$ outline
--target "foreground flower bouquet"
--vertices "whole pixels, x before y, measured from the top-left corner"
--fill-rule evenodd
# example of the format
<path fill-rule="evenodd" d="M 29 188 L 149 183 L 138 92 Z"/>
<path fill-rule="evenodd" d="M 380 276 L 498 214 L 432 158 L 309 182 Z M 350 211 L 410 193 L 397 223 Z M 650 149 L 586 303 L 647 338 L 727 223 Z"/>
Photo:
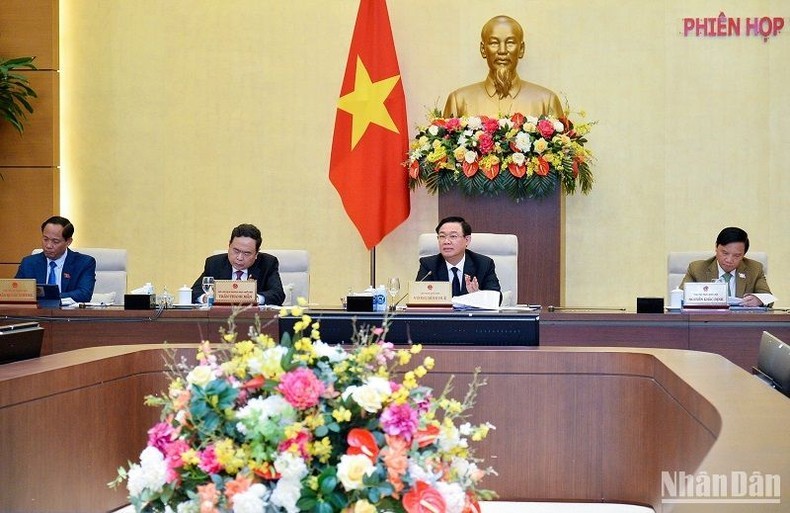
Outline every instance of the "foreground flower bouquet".
<path fill-rule="evenodd" d="M 466 195 L 496 196 L 503 193 L 518 201 L 529 198 L 540 198 L 550 195 L 559 187 L 566 194 L 573 194 L 577 189 L 586 194 L 592 189 L 593 177 L 591 168 L 592 154 L 584 145 L 593 122 L 575 124 L 567 115 L 562 118 L 525 116 L 519 113 L 498 119 L 486 117 L 441 118 L 435 110 L 429 116 L 429 126 L 418 127 L 418 132 L 411 144 L 407 163 L 410 189 L 425 186 L 433 194 L 445 192 L 457 187 Z"/>
<path fill-rule="evenodd" d="M 299 317 L 293 338 L 285 334 L 279 345 L 255 328 L 247 340 L 237 341 L 233 324 L 224 339 L 230 344 L 217 348 L 204 341 L 198 353 L 198 365 L 191 368 L 175 361 L 171 366 L 172 381 L 166 394 L 146 397 L 147 404 L 162 408 L 161 421 L 148 431 L 148 443 L 137 463 L 130 463 L 109 486 L 116 486 L 126 479 L 130 502 L 138 512 L 208 513 L 221 512 L 248 513 L 256 512 L 371 513 L 382 511 L 417 513 L 478 513 L 478 499 L 491 499 L 494 493 L 478 488 L 481 478 L 494 470 L 479 467 L 469 442 L 483 440 L 493 425 L 456 424 L 473 404 L 478 387 L 484 383 L 476 374 L 462 402 L 449 397 L 450 383 L 439 396 L 418 382 L 435 364 L 429 356 L 418 362 L 411 360 L 422 351 L 418 344 L 396 350 L 386 339 L 386 329 L 358 329 L 350 349 L 321 343 L 318 324 L 296 307 L 286 312 Z"/>

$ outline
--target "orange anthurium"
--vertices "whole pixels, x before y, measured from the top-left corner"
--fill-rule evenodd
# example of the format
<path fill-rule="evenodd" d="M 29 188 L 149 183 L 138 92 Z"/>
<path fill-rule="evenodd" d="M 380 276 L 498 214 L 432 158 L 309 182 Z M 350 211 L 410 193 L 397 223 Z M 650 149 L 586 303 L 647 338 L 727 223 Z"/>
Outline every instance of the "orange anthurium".
<path fill-rule="evenodd" d="M 282 476 L 275 470 L 274 466 L 268 463 L 269 462 L 264 462 L 261 466 L 252 469 L 255 475 L 264 479 L 269 480 L 273 480 L 278 479 Z"/>
<path fill-rule="evenodd" d="M 509 162 L 508 165 L 508 169 L 513 176 L 517 178 L 521 178 L 525 175 L 526 171 L 526 166 L 523 165 L 519 166 L 513 162 Z"/>
<path fill-rule="evenodd" d="M 375 463 L 378 456 L 379 450 L 374 437 L 370 431 L 358 428 L 354 428 L 349 431 L 347 438 L 348 447 L 347 454 L 352 455 L 362 454 L 366 456 Z"/>
<path fill-rule="evenodd" d="M 242 385 L 242 388 L 257 389 L 263 386 L 265 380 L 262 375 L 259 375 L 249 380 Z"/>
<path fill-rule="evenodd" d="M 481 513 L 481 510 L 479 502 L 474 494 L 470 493 L 467 493 L 463 511 L 461 513 Z"/>
<path fill-rule="evenodd" d="M 417 442 L 419 447 L 422 448 L 434 443 L 438 436 L 440 431 L 439 427 L 435 425 L 430 425 L 423 430 L 418 430 L 414 437 Z"/>
<path fill-rule="evenodd" d="M 410 491 L 403 496 L 402 503 L 407 513 L 445 513 L 446 509 L 446 505 L 444 500 L 439 491 L 433 488 L 428 484 L 422 481 L 418 481 Z"/>
<path fill-rule="evenodd" d="M 469 163 L 464 160 L 462 165 L 464 174 L 467 177 L 472 177 L 478 171 L 479 165 L 477 161 Z"/>
<path fill-rule="evenodd" d="M 500 164 L 495 164 L 490 166 L 482 166 L 482 170 L 485 176 L 491 180 L 493 180 L 499 174 L 500 168 Z"/>
<path fill-rule="evenodd" d="M 537 159 L 537 166 L 535 170 L 535 173 L 540 176 L 547 176 L 550 170 L 550 166 L 548 162 L 544 158 L 539 156 Z"/>
<path fill-rule="evenodd" d="M 409 170 L 409 175 L 412 179 L 416 179 L 418 177 L 420 168 L 419 161 L 415 160 L 410 163 Z"/>

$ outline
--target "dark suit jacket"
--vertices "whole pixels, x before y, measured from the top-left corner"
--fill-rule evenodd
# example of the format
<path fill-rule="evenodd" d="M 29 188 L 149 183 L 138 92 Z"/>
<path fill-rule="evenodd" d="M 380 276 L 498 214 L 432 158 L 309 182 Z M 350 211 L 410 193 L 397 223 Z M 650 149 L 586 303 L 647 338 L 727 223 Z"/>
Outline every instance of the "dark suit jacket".
<path fill-rule="evenodd" d="M 257 293 L 263 296 L 266 305 L 281 305 L 285 298 L 284 292 L 279 273 L 279 263 L 277 257 L 264 253 L 258 253 L 256 260 L 248 269 L 248 278 L 257 280 Z M 202 277 L 207 276 L 212 276 L 216 279 L 227 280 L 232 279 L 232 267 L 228 259 L 228 255 L 224 253 L 206 258 L 203 272 L 194 283 L 192 289 L 193 303 L 203 294 L 202 285 Z"/>
<path fill-rule="evenodd" d="M 501 291 L 499 281 L 496 275 L 494 262 L 490 257 L 467 250 L 466 249 L 463 274 L 472 277 L 476 277 L 478 281 L 480 290 L 492 290 Z M 449 281 L 449 276 L 446 263 L 441 254 L 429 256 L 420 258 L 420 267 L 417 274 L 416 280 L 419 281 L 425 279 L 429 272 L 431 273 L 427 278 L 428 281 Z M 464 280 L 461 276 L 461 294 L 468 294 Z"/>
<path fill-rule="evenodd" d="M 761 263 L 744 257 L 735 271 L 736 283 L 736 297 L 742 297 L 746 294 L 753 293 L 771 293 Z M 686 273 L 681 283 L 680 289 L 685 282 L 710 282 L 718 279 L 718 265 L 714 256 L 705 260 L 699 260 L 690 263 Z"/>
<path fill-rule="evenodd" d="M 96 262 L 93 257 L 74 251 L 68 250 L 61 274 L 61 298 L 70 298 L 77 302 L 90 302 L 96 282 Z M 46 256 L 42 253 L 26 256 L 22 259 L 15 277 L 19 279 L 35 279 L 37 283 L 46 283 L 49 270 Z"/>

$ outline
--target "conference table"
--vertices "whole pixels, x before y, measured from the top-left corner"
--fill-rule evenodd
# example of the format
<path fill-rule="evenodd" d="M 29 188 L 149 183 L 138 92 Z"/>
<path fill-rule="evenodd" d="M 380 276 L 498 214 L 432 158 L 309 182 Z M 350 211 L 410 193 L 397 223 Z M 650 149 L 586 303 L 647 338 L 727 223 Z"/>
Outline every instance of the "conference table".
<path fill-rule="evenodd" d="M 327 342 L 340 342 L 344 333 L 349 334 L 352 320 L 380 326 L 385 317 L 391 322 L 393 342 L 402 343 L 408 339 L 425 344 L 507 346 L 529 346 L 537 343 L 542 346 L 628 347 L 682 349 L 717 353 L 748 371 L 756 363 L 762 331 L 768 331 L 783 340 L 790 341 L 790 313 L 784 310 L 761 312 L 710 311 L 651 314 L 586 309 L 580 310 L 544 311 L 461 312 L 430 310 L 408 310 L 391 313 L 354 313 L 331 307 L 309 309 L 305 312 L 322 323 L 322 334 Z M 209 309 L 124 310 L 118 307 L 90 309 L 40 309 L 22 306 L 0 306 L 0 325 L 35 320 L 45 329 L 42 354 L 47 355 L 88 347 L 128 344 L 193 343 L 202 340 L 221 341 L 220 328 L 225 327 L 233 308 L 218 306 Z M 236 316 L 237 332 L 243 335 L 258 319 L 262 331 L 276 339 L 292 320 L 279 319 L 279 310 L 253 308 L 244 310 Z"/>

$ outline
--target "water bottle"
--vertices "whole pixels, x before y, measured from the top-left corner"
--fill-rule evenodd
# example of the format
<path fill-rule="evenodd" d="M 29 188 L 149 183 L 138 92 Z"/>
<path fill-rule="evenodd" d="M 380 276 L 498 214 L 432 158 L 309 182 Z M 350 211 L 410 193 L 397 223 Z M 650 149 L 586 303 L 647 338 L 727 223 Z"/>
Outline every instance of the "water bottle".
<path fill-rule="evenodd" d="M 383 284 L 378 286 L 375 290 L 374 297 L 374 311 L 381 312 L 387 312 L 387 295 L 385 286 Z"/>

